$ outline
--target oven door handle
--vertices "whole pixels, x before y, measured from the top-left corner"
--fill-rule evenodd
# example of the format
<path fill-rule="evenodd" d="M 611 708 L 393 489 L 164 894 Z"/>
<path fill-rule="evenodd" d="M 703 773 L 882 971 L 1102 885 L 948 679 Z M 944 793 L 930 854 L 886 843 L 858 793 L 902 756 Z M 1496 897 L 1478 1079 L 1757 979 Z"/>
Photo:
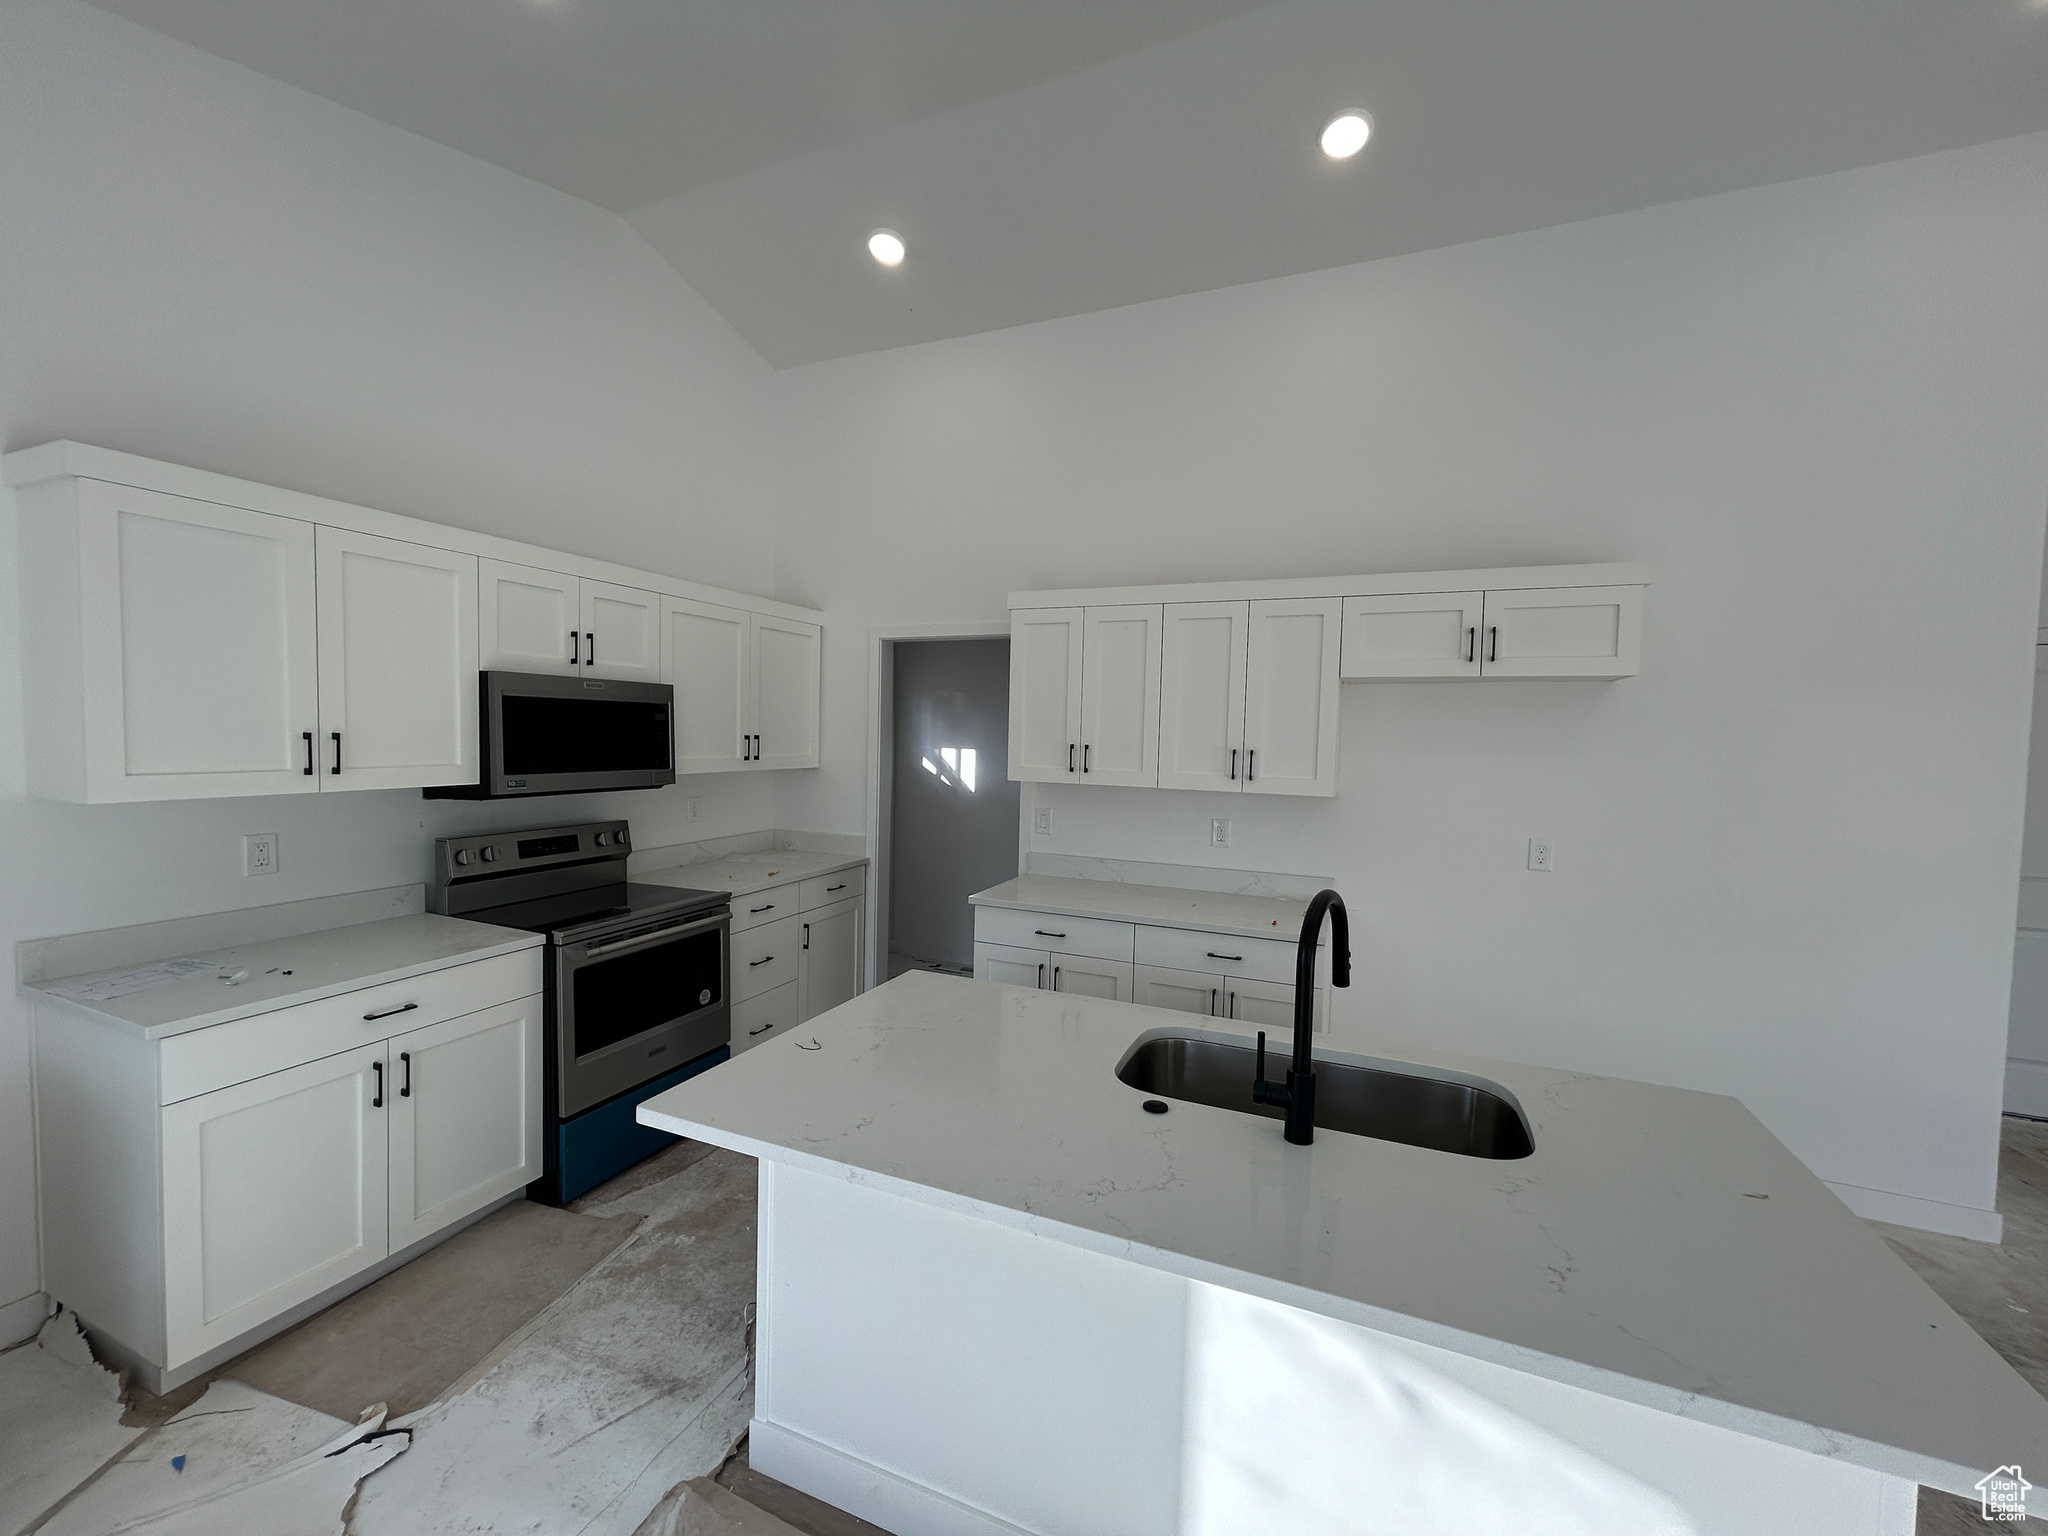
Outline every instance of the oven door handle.
<path fill-rule="evenodd" d="M 590 960 L 691 934 L 722 925 L 729 921 L 729 916 L 722 913 L 714 917 L 681 923 L 607 943 L 595 944 L 583 948 L 581 960 Z"/>

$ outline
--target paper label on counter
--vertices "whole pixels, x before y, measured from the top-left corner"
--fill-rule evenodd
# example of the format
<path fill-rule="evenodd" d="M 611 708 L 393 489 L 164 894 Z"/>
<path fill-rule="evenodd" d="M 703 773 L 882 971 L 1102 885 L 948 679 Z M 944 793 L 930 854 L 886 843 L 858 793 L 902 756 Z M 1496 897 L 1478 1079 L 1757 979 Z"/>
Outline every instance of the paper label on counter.
<path fill-rule="evenodd" d="M 217 973 L 221 968 L 214 962 L 191 958 L 172 958 L 124 971 L 80 981 L 48 986 L 44 989 L 54 995 L 77 1001 L 91 1003 L 108 1001 L 196 975 Z"/>

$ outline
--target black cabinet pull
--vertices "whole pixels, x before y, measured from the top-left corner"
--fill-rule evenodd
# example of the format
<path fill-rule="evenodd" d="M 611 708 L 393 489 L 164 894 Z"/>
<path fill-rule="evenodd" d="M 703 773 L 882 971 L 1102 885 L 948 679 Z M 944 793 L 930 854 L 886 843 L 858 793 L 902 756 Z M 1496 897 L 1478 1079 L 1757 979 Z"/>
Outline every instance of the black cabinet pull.
<path fill-rule="evenodd" d="M 1211 999 L 1209 1012 L 1209 1016 L 1215 1016 L 1216 1012 L 1218 993 L 1218 988 L 1211 988 Z"/>
<path fill-rule="evenodd" d="M 1039 963 L 1037 967 L 1038 978 L 1037 983 L 1037 988 L 1043 990 L 1045 986 L 1045 975 L 1046 967 L 1044 963 Z"/>
<path fill-rule="evenodd" d="M 399 1097 L 410 1097 L 411 1081 L 410 1054 L 406 1052 L 400 1052 L 400 1060 L 404 1067 L 404 1074 Z"/>
<path fill-rule="evenodd" d="M 754 760 L 757 762 L 761 760 L 763 755 L 762 740 L 760 733 L 755 733 L 753 738 L 754 744 Z"/>
<path fill-rule="evenodd" d="M 1210 958 L 1241 962 L 1244 957 L 1239 954 L 1224 954 L 1208 950 L 1205 955 Z"/>
<path fill-rule="evenodd" d="M 571 628 L 568 632 L 571 653 L 569 658 L 573 667 L 581 664 L 580 659 L 579 634 L 577 630 Z"/>
<path fill-rule="evenodd" d="M 1234 747 L 1231 750 L 1229 777 L 1234 782 L 1237 778 L 1237 772 L 1239 749 Z"/>
<path fill-rule="evenodd" d="M 1469 663 L 1476 660 L 1476 626 L 1468 626 L 1466 652 L 1464 660 Z"/>
<path fill-rule="evenodd" d="M 1076 743 L 1070 743 L 1069 748 L 1069 760 L 1068 771 L 1071 773 L 1075 772 L 1075 763 Z"/>
<path fill-rule="evenodd" d="M 846 889 L 845 882 L 837 885 L 828 886 L 827 890 L 827 894 Z"/>
<path fill-rule="evenodd" d="M 312 731 L 302 732 L 306 755 L 306 765 L 303 771 L 304 776 L 314 776 L 316 772 L 315 761 L 315 755 Z"/>
<path fill-rule="evenodd" d="M 330 775 L 338 775 L 342 772 L 341 761 L 341 732 L 330 732 L 334 751 L 334 760 L 330 771 Z"/>
<path fill-rule="evenodd" d="M 807 951 L 811 948 L 810 944 L 811 924 L 807 923 L 802 925 L 803 929 L 803 933 L 802 950 Z"/>
<path fill-rule="evenodd" d="M 390 1009 L 364 1014 L 363 1020 L 369 1022 L 415 1010 L 420 1006 L 415 1002 L 410 1002 Z"/>
<path fill-rule="evenodd" d="M 1247 760 L 1246 783 L 1252 782 L 1255 777 L 1255 749 L 1247 749 Z"/>
<path fill-rule="evenodd" d="M 1488 662 L 1498 662 L 1498 626 L 1489 626 L 1489 653 L 1487 658 Z"/>
<path fill-rule="evenodd" d="M 1082 755 L 1082 772 L 1086 775 L 1090 770 L 1090 765 L 1091 744 L 1083 744 Z"/>
<path fill-rule="evenodd" d="M 1061 966 L 1055 965 L 1052 971 L 1052 990 L 1056 992 L 1059 990 L 1059 981 Z"/>
<path fill-rule="evenodd" d="M 754 968 L 771 962 L 775 957 L 771 954 L 760 959 L 749 963 L 749 968 Z"/>
<path fill-rule="evenodd" d="M 1063 939 L 1068 936 L 1066 932 L 1056 932 L 1045 930 L 1034 930 L 1035 936 L 1042 936 L 1059 938 Z"/>
<path fill-rule="evenodd" d="M 749 1031 L 750 1037 L 757 1036 L 766 1032 L 775 1027 L 773 1024 L 766 1024 Z"/>
<path fill-rule="evenodd" d="M 373 1062 L 373 1069 L 375 1073 L 375 1088 L 372 1104 L 373 1108 L 383 1108 L 384 1063 L 380 1060 Z"/>
<path fill-rule="evenodd" d="M 584 665 L 595 666 L 595 637 L 594 632 L 585 632 L 585 646 L 587 654 Z"/>
<path fill-rule="evenodd" d="M 750 915 L 754 915 L 774 909 L 775 905 L 772 903 L 750 909 Z"/>

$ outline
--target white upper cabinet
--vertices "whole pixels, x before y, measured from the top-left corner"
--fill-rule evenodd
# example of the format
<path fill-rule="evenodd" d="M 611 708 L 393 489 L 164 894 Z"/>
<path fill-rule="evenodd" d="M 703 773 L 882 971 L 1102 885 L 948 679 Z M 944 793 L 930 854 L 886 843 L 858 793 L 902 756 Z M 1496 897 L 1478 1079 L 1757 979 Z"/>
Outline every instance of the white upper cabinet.
<path fill-rule="evenodd" d="M 309 756 L 318 727 L 313 524 L 89 479 L 32 486 L 20 495 L 22 632 L 29 782 L 35 794 L 87 802 L 310 792 L 318 787 Z"/>
<path fill-rule="evenodd" d="M 1643 588 L 1637 585 L 1488 591 L 1485 596 L 1481 671 L 1486 677 L 1611 679 L 1635 675 L 1640 671 L 1640 638 Z"/>
<path fill-rule="evenodd" d="M 740 610 L 674 598 L 664 599 L 661 680 L 673 685 L 675 755 L 678 774 L 740 771 L 752 759 L 748 705 L 749 614 Z"/>
<path fill-rule="evenodd" d="M 582 666 L 587 676 L 653 682 L 660 681 L 662 661 L 660 650 L 660 599 L 652 592 L 586 579 L 581 582 Z"/>
<path fill-rule="evenodd" d="M 1162 635 L 1157 784 L 1161 787 L 1239 791 L 1244 781 L 1244 709 L 1250 604 L 1240 601 L 1165 603 Z"/>
<path fill-rule="evenodd" d="M 579 672 L 582 653 L 582 615 L 579 578 L 539 568 L 484 558 L 479 565 L 479 664 L 482 669 L 537 674 L 572 675 Z"/>
<path fill-rule="evenodd" d="M 806 622 L 754 613 L 750 615 L 750 671 L 752 678 L 751 766 L 770 769 L 816 767 L 819 762 L 821 627 Z"/>
<path fill-rule="evenodd" d="M 1335 796 L 1338 763 L 1340 599 L 1271 599 L 1250 601 L 1244 732 L 1246 754 L 1245 793 L 1320 796 Z"/>
<path fill-rule="evenodd" d="M 1083 608 L 1022 609 L 1012 614 L 1008 777 L 1018 781 L 1065 782 L 1078 776 L 1081 729 Z"/>
<path fill-rule="evenodd" d="M 1161 604 L 1086 607 L 1083 628 L 1081 707 L 1081 783 L 1110 785 L 1154 786 L 1158 780 L 1159 686 L 1163 619 Z"/>
<path fill-rule="evenodd" d="M 317 533 L 317 561 L 321 783 L 325 789 L 414 787 L 477 782 L 478 774 L 477 556 L 324 526 Z"/>
<path fill-rule="evenodd" d="M 1480 676 L 1483 592 L 1463 592 L 1352 597 L 1344 600 L 1341 673 L 1344 680 L 1429 680 Z"/>

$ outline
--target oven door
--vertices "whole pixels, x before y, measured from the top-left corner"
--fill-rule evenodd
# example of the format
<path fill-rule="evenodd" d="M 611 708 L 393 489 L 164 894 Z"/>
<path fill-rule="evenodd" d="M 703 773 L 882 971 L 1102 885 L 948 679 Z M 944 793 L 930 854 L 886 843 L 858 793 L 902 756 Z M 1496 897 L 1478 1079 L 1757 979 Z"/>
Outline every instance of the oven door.
<path fill-rule="evenodd" d="M 558 1117 L 564 1120 L 729 1042 L 730 1030 L 728 991 L 729 913 L 722 909 L 714 914 L 651 923 L 640 929 L 561 945 L 557 951 L 555 1030 Z"/>

